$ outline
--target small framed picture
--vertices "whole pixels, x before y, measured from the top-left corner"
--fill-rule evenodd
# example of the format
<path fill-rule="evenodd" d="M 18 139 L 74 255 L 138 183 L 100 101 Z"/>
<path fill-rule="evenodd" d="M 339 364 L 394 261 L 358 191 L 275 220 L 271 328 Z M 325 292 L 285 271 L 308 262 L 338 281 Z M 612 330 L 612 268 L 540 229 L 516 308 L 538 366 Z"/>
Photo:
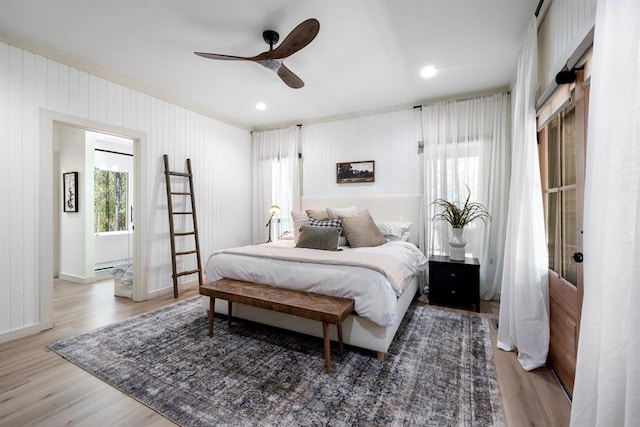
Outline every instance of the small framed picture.
<path fill-rule="evenodd" d="M 375 161 L 371 160 L 369 161 L 349 162 L 337 163 L 337 184 L 348 183 L 360 183 L 375 182 Z"/>
<path fill-rule="evenodd" d="M 69 172 L 67 173 L 63 173 L 63 207 L 64 212 L 78 212 L 78 172 Z"/>

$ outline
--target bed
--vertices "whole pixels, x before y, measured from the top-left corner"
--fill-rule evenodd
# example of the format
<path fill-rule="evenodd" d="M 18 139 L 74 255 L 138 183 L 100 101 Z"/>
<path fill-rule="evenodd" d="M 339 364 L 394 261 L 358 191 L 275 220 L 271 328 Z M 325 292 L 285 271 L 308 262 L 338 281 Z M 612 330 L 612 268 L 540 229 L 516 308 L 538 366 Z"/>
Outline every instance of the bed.
<path fill-rule="evenodd" d="M 419 194 L 396 194 L 388 195 L 331 196 L 302 197 L 302 211 L 322 212 L 329 207 L 333 209 L 332 214 L 350 212 L 344 208 L 355 207 L 360 214 L 366 209 L 382 231 L 389 229 L 390 225 L 411 224 L 411 230 L 385 231 L 388 242 L 378 246 L 352 248 L 344 245 L 337 251 L 297 248 L 293 236 L 271 243 L 218 251 L 209 257 L 205 270 L 206 281 L 212 281 L 225 277 L 233 279 L 303 290 L 354 299 L 357 314 L 351 315 L 343 322 L 343 339 L 346 344 L 374 351 L 380 360 L 384 358 L 402 319 L 415 295 L 421 289 L 427 260 L 417 247 L 419 233 L 421 198 Z M 322 337 L 322 331 L 317 322 L 259 308 L 235 304 L 233 316 L 315 336 Z M 217 300 L 214 308 L 217 313 L 227 314 L 227 303 Z M 209 301 L 205 296 L 203 306 L 208 308 Z"/>

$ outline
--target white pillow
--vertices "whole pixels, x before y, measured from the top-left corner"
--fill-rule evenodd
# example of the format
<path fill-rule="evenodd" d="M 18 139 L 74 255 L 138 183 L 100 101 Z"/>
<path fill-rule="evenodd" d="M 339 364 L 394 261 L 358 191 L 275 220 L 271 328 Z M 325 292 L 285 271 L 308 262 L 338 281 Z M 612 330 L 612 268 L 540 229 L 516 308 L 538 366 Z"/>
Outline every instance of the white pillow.
<path fill-rule="evenodd" d="M 291 215 L 293 224 L 293 230 L 294 240 L 297 244 L 299 240 L 299 232 L 300 228 L 304 225 L 309 225 L 309 218 L 305 212 L 299 212 L 291 211 Z"/>
<path fill-rule="evenodd" d="M 410 234 L 411 223 L 403 223 L 395 221 L 384 220 L 376 223 L 376 225 L 385 238 L 390 241 L 403 241 L 405 242 L 409 240 Z"/>

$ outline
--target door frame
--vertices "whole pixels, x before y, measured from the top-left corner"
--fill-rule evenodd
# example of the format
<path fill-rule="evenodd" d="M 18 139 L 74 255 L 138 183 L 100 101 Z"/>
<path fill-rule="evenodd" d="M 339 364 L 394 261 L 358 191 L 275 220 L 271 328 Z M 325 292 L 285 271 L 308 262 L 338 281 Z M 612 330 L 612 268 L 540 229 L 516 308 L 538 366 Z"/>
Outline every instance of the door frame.
<path fill-rule="evenodd" d="M 44 109 L 40 109 L 39 135 L 40 137 L 39 156 L 39 236 L 38 270 L 40 317 L 40 331 L 53 328 L 53 247 L 54 243 L 53 232 L 53 183 L 51 178 L 53 174 L 53 141 L 54 123 L 86 130 L 125 137 L 133 141 L 134 165 L 134 194 L 133 203 L 134 209 L 137 213 L 134 218 L 133 248 L 134 266 L 133 301 L 143 301 L 148 299 L 148 290 L 145 265 L 143 255 L 142 236 L 144 232 L 144 222 L 137 219 L 146 215 L 146 209 L 142 201 L 141 189 L 146 175 L 143 171 L 143 163 L 141 157 L 143 146 L 146 146 L 148 139 L 146 134 L 138 131 Z"/>

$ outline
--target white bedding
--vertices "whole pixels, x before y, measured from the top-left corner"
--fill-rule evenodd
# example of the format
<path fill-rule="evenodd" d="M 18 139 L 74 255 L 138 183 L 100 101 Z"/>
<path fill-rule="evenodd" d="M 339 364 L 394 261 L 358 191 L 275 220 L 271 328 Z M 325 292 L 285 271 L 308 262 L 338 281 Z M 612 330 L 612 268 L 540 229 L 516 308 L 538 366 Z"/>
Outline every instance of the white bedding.
<path fill-rule="evenodd" d="M 395 325 L 400 321 L 395 312 L 396 301 L 406 282 L 426 269 L 427 261 L 423 254 L 413 244 L 402 242 L 391 242 L 377 247 L 355 248 L 345 247 L 334 255 L 344 254 L 347 259 L 350 252 L 377 254 L 381 253 L 396 259 L 400 265 L 396 267 L 404 272 L 402 283 L 391 283 L 388 277 L 376 269 L 367 268 L 360 265 L 336 265 L 321 263 L 295 261 L 240 254 L 237 248 L 228 251 L 222 250 L 211 255 L 205 269 L 206 281 L 214 281 L 224 277 L 323 294 L 353 299 L 355 303 L 355 310 L 359 316 L 366 318 L 383 327 Z M 272 248 L 275 254 L 294 251 L 317 252 L 324 260 L 328 256 L 327 251 L 295 248 L 295 243 L 291 240 L 281 240 L 276 242 L 260 245 L 260 248 Z"/>

